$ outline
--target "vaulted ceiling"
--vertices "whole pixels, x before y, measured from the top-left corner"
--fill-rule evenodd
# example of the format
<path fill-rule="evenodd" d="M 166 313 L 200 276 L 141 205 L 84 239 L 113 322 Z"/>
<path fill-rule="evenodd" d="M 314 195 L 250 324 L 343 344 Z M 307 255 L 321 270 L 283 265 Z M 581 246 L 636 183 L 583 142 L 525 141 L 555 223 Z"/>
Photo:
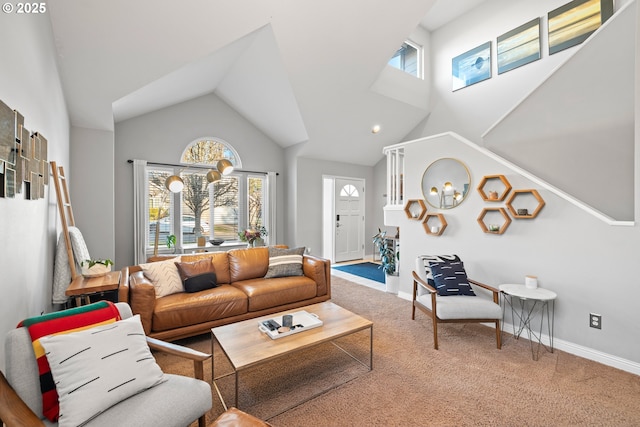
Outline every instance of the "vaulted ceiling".
<path fill-rule="evenodd" d="M 178 2 L 151 0 L 51 0 L 49 6 L 63 87 L 73 126 L 113 131 L 114 123 L 209 93 L 216 94 L 282 147 L 299 146 L 298 155 L 373 166 L 382 156 L 380 148 L 399 141 L 428 115 L 427 103 L 406 102 L 374 88 L 393 53 L 418 27 L 431 31 L 479 4 L 485 0 L 436 1 L 308 0 L 190 0 Z M 370 129 L 375 124 L 380 124 L 383 130 L 374 136 Z"/>

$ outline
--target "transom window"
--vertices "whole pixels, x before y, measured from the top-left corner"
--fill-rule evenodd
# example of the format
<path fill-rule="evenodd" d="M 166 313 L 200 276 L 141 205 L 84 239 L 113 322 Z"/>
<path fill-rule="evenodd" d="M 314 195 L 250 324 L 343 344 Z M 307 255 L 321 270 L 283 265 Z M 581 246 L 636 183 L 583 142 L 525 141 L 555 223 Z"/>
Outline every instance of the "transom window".
<path fill-rule="evenodd" d="M 356 187 L 350 184 L 346 184 L 348 185 L 343 186 L 340 192 L 340 196 L 347 197 L 355 197 L 355 198 L 359 197 L 359 193 Z"/>
<path fill-rule="evenodd" d="M 423 79 L 423 65 L 422 63 L 423 51 L 422 47 L 417 44 L 410 41 L 405 41 L 399 49 L 397 50 L 389 61 L 388 64 L 405 72 L 419 78 Z"/>
<path fill-rule="evenodd" d="M 186 248 L 197 246 L 199 237 L 204 237 L 206 241 L 217 239 L 228 241 L 238 240 L 238 233 L 247 228 L 259 228 L 266 225 L 267 199 L 266 188 L 268 179 L 266 173 L 241 171 L 237 169 L 241 163 L 236 151 L 225 141 L 206 138 L 194 141 L 186 148 L 181 158 L 181 166 L 147 165 L 148 211 L 146 230 L 148 230 L 148 253 L 154 249 L 157 234 L 160 252 L 169 250 L 166 243 L 175 240 L 175 251 L 180 252 Z M 212 182 L 208 178 L 209 172 L 215 169 L 220 159 L 228 159 L 234 166 L 234 172 L 228 175 L 222 175 L 220 179 Z M 165 187 L 165 180 L 172 175 L 179 175 L 185 185 L 180 193 L 171 193 Z"/>

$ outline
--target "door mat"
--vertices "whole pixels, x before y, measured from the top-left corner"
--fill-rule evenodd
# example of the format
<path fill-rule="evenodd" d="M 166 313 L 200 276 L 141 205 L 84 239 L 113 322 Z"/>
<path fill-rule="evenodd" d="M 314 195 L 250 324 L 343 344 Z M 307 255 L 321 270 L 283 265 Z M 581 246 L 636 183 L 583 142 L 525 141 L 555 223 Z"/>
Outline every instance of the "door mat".
<path fill-rule="evenodd" d="M 379 264 L 368 262 L 352 264 L 349 265 L 333 266 L 332 268 L 351 274 L 381 283 L 385 283 L 385 275 L 382 269 Z"/>

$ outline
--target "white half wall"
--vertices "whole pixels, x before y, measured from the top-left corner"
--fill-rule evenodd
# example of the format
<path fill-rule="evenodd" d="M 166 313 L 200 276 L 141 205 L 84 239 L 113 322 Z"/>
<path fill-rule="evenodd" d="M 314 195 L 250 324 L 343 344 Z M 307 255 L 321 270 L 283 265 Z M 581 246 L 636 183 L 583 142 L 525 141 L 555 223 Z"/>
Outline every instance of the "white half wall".
<path fill-rule="evenodd" d="M 636 309 L 640 290 L 634 277 L 637 260 L 637 248 L 640 244 L 640 228 L 611 226 L 511 169 L 504 164 L 450 135 L 421 139 L 405 145 L 405 193 L 407 199 L 422 199 L 421 180 L 424 170 L 432 161 L 444 157 L 454 157 L 464 162 L 471 172 L 473 192 L 457 207 L 449 210 L 431 210 L 443 214 L 448 224 L 444 234 L 438 237 L 426 235 L 420 221 L 408 220 L 402 208 L 387 212 L 388 225 L 401 227 L 400 292 L 406 294 L 411 292 L 411 276 L 416 256 L 423 254 L 457 254 L 463 259 L 469 277 L 494 286 L 504 283 L 524 283 L 525 275 L 536 275 L 540 287 L 552 290 L 558 294 L 555 307 L 555 336 L 558 340 L 632 362 L 640 365 L 640 346 L 634 338 L 640 333 L 640 311 Z M 484 233 L 476 220 L 484 207 L 505 207 L 505 202 L 495 203 L 483 201 L 476 189 L 482 176 L 503 174 L 515 189 L 536 189 L 546 204 L 535 219 L 514 219 L 502 235 Z M 589 328 L 588 316 L 591 312 L 602 314 L 602 330 Z"/>

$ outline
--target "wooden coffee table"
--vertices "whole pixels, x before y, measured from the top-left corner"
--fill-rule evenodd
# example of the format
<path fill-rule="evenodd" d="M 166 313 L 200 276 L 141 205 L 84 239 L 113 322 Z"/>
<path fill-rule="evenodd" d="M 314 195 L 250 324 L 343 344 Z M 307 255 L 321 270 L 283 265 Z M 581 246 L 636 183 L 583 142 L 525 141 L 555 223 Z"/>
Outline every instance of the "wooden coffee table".
<path fill-rule="evenodd" d="M 215 378 L 215 357 L 212 357 L 212 382 L 223 406 L 227 407 L 215 381 L 228 376 L 235 375 L 235 406 L 238 407 L 239 373 L 243 370 L 292 353 L 307 348 L 327 342 L 331 342 L 365 367 L 372 371 L 373 353 L 373 322 L 351 312 L 331 302 L 324 302 L 218 327 L 212 328 L 212 355 L 217 341 L 232 366 L 233 372 Z M 324 322 L 322 326 L 277 339 L 272 339 L 258 329 L 258 325 L 261 321 L 302 310 L 315 314 Z M 368 329 L 370 338 L 369 359 L 368 363 L 361 361 L 334 342 L 333 340 Z"/>

